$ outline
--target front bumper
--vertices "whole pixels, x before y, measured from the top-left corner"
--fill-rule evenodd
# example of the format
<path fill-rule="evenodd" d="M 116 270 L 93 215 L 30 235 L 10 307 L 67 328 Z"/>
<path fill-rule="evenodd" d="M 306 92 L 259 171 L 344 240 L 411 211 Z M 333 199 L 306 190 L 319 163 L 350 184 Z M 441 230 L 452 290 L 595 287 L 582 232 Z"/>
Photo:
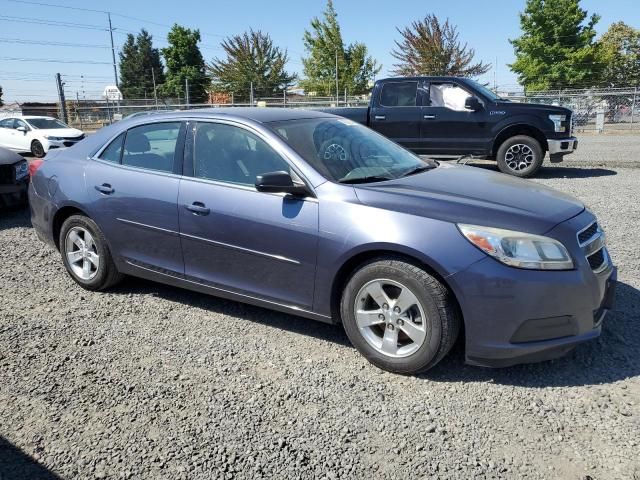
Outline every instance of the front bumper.
<path fill-rule="evenodd" d="M 520 269 L 509 267 L 490 257 L 480 260 L 467 269 L 448 278 L 449 284 L 455 293 L 461 308 L 465 325 L 466 359 L 469 364 L 494 367 L 501 367 L 553 359 L 566 354 L 578 344 L 596 338 L 600 335 L 603 320 L 613 308 L 617 271 L 606 255 L 607 265 L 597 272 L 592 269 L 578 247 L 576 240 L 577 225 L 587 225 L 593 217 L 586 212 L 552 230 L 554 238 L 560 238 L 566 246 L 572 237 L 577 247 L 571 251 L 576 266 L 575 270 L 559 271 L 541 271 Z"/>
<path fill-rule="evenodd" d="M 58 140 L 46 139 L 46 146 L 43 142 L 46 152 L 51 149 L 66 148 L 70 147 L 76 144 L 85 137 L 79 137 L 77 138 L 63 138 L 62 140 Z"/>
<path fill-rule="evenodd" d="M 569 138 L 557 139 L 547 139 L 548 149 L 549 154 L 552 159 L 568 154 L 573 153 L 577 149 L 578 145 L 578 139 L 575 137 L 567 137 Z"/>

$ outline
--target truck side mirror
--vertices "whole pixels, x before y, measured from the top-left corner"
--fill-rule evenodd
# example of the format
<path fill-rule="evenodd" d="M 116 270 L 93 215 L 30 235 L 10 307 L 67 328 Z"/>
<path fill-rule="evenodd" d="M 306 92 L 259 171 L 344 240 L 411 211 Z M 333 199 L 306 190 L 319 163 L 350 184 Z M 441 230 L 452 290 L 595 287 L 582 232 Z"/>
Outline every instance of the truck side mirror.
<path fill-rule="evenodd" d="M 476 111 L 482 109 L 482 105 L 478 98 L 474 96 L 468 96 L 465 101 L 465 108 L 469 110 Z"/>

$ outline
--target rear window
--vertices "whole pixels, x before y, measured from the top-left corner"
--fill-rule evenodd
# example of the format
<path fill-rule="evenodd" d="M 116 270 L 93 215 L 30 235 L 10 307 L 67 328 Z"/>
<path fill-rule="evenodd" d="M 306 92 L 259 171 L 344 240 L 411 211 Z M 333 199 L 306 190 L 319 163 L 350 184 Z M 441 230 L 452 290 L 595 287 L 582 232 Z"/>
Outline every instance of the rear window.
<path fill-rule="evenodd" d="M 383 84 L 382 90 L 380 96 L 380 105 L 388 107 L 400 107 L 417 106 L 417 91 L 418 83 L 415 81 L 409 81 L 407 82 L 391 82 Z"/>
<path fill-rule="evenodd" d="M 122 164 L 145 169 L 167 172 L 174 172 L 175 152 L 181 124 L 180 122 L 168 122 L 166 123 L 157 123 L 131 128 L 127 133 L 124 144 L 124 150 L 122 158 Z"/>

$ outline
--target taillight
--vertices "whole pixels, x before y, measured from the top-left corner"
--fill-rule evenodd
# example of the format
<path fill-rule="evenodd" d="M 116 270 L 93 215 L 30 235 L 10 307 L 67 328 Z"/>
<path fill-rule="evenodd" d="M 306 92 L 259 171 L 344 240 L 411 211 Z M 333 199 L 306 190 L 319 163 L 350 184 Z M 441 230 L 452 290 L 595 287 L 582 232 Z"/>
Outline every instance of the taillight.
<path fill-rule="evenodd" d="M 29 164 L 29 172 L 31 178 L 41 166 L 43 164 L 44 160 L 40 159 L 33 159 Z"/>

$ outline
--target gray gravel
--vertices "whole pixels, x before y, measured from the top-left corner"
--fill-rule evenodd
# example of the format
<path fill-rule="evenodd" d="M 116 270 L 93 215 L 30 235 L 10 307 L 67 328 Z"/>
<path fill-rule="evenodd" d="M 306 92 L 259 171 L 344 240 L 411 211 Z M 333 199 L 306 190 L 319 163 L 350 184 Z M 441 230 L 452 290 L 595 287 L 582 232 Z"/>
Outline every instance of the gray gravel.
<path fill-rule="evenodd" d="M 607 232 L 612 256 L 620 268 L 617 312 L 608 319 L 601 338 L 554 362 L 495 370 L 464 366 L 460 346 L 430 373 L 417 378 L 392 375 L 370 366 L 349 344 L 340 328 L 131 278 L 110 293 L 89 293 L 74 285 L 64 271 L 58 254 L 41 245 L 31 230 L 26 212 L 0 213 L 0 478 L 198 478 L 497 478 L 618 479 L 640 478 L 640 263 L 637 237 L 640 223 L 640 169 L 596 168 L 547 168 L 539 181 L 581 197 L 598 215 Z"/>

